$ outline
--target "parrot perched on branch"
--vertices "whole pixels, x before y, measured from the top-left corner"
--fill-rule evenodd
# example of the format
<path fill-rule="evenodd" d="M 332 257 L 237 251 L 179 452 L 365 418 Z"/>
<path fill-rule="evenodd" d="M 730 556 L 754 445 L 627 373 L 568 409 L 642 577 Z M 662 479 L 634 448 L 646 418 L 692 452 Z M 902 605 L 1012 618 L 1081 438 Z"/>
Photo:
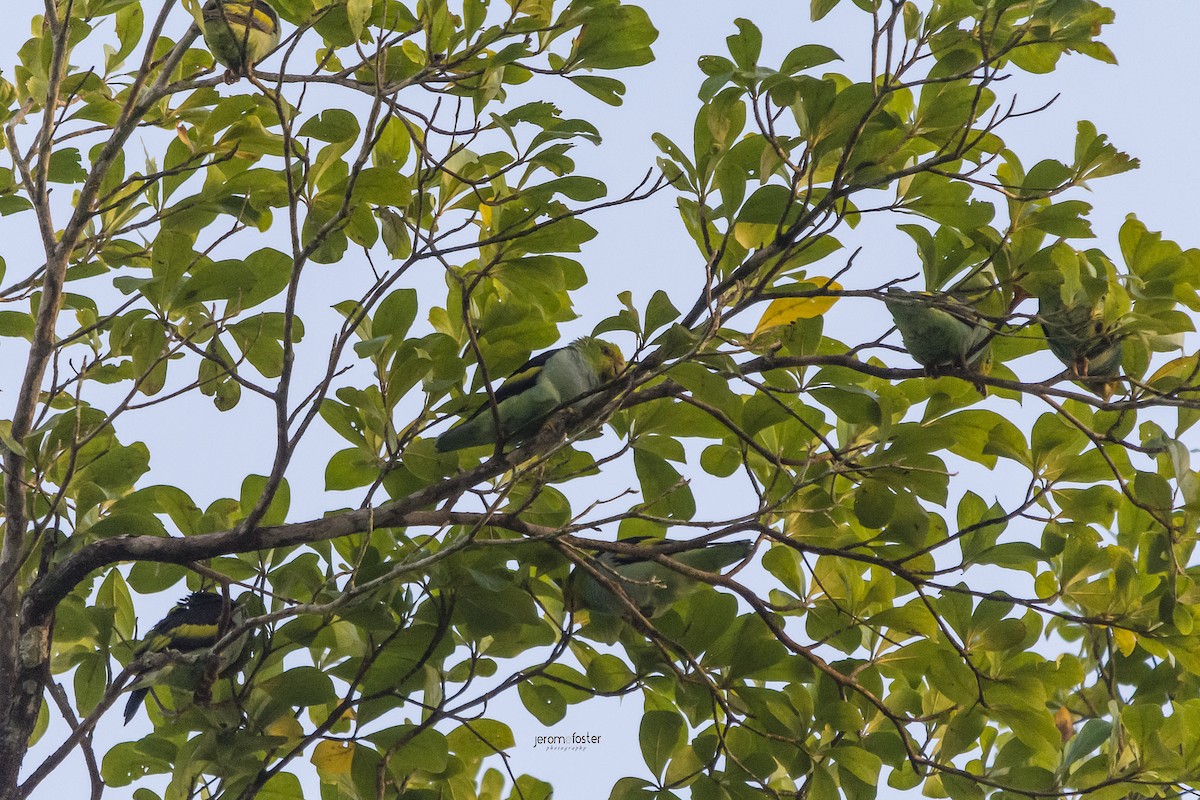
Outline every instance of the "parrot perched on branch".
<path fill-rule="evenodd" d="M 172 650 L 183 653 L 197 652 L 215 644 L 225 632 L 222 628 L 223 597 L 212 592 L 200 591 L 188 595 L 172 608 L 162 620 L 155 624 L 141 644 L 134 651 L 135 658 L 146 654 Z M 134 717 L 153 685 L 163 677 L 164 668 L 140 673 L 137 677 L 124 711 L 124 718 L 126 725 Z M 228 668 L 239 656 L 247 637 L 241 637 L 223 651 L 221 668 Z M 235 602 L 228 621 L 236 625 L 245 615 Z"/>
<path fill-rule="evenodd" d="M 936 375 L 943 369 L 951 367 L 988 374 L 991 364 L 990 341 L 995 332 L 994 321 L 1007 311 L 1004 297 L 990 271 L 976 270 L 945 292 L 911 292 L 895 287 L 890 288 L 884 302 L 893 317 L 908 353 L 931 375 Z M 976 388 L 982 395 L 987 396 L 987 386 L 981 381 L 973 381 Z"/>
<path fill-rule="evenodd" d="M 1119 323 L 1105 323 L 1103 298 L 1093 304 L 1085 302 L 1066 304 L 1056 294 L 1039 299 L 1039 316 L 1050 350 L 1080 381 L 1081 385 L 1107 400 L 1115 389 L 1121 369 L 1123 349 Z"/>
<path fill-rule="evenodd" d="M 552 413 L 564 407 L 572 407 L 618 376 L 625 366 L 624 358 L 616 346 L 600 339 L 583 337 L 565 347 L 545 352 L 531 359 L 508 378 L 494 394 L 496 407 L 486 403 L 465 420 L 441 434 L 436 441 L 436 450 L 444 452 L 476 446 L 521 441 L 532 437 Z M 500 421 L 500 432 L 496 430 L 496 417 Z"/>
<path fill-rule="evenodd" d="M 263 0 L 209 0 L 202 9 L 203 35 L 215 59 L 229 70 L 225 82 L 232 83 L 234 78 L 247 76 L 258 62 L 275 48 L 280 40 L 280 22 L 275 10 Z"/>
<path fill-rule="evenodd" d="M 910 292 L 893 286 L 884 301 L 898 328 L 907 351 L 917 362 L 931 372 L 946 367 L 968 368 L 978 366 L 986 356 L 989 327 L 976 310 L 970 305 L 948 293 Z"/>
<path fill-rule="evenodd" d="M 596 556 L 592 563 L 600 574 L 619 586 L 645 617 L 653 619 L 665 613 L 699 583 L 657 561 L 638 556 L 618 554 L 606 551 Z M 750 555 L 753 543 L 746 541 L 696 545 L 693 549 L 674 550 L 680 543 L 676 541 L 638 537 L 621 540 L 625 543 L 644 545 L 696 570 L 714 574 Z M 591 612 L 619 616 L 627 611 L 627 604 L 588 572 L 577 566 L 568 580 L 569 606 L 587 608 Z"/>

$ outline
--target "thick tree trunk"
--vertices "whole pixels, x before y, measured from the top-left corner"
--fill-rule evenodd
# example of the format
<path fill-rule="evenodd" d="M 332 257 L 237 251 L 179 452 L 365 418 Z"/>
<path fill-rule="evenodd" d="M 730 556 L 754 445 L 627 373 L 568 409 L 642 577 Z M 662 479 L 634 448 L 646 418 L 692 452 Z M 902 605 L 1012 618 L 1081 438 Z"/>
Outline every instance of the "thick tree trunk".
<path fill-rule="evenodd" d="M 28 488 L 24 453 L 10 452 L 5 455 L 5 500 L 6 518 L 3 549 L 0 554 L 0 687 L 6 687 L 7 698 L 0 694 L 4 725 L 0 737 L 0 800 L 16 797 L 16 784 L 41 703 L 49 654 L 49 629 L 44 619 L 30 627 L 21 610 L 20 571 L 28 555 L 26 539 Z M 48 260 L 40 310 L 12 423 L 12 438 L 19 443 L 30 432 L 38 405 L 41 385 L 54 348 L 55 327 L 63 297 L 63 287 L 70 249 L 59 246 Z"/>

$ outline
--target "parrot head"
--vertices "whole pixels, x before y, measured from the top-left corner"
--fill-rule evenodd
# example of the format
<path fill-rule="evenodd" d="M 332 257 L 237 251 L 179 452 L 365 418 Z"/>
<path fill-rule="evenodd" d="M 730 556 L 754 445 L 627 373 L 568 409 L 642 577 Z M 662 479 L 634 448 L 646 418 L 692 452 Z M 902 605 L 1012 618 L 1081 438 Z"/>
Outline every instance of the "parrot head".
<path fill-rule="evenodd" d="M 625 360 L 619 348 L 609 342 L 596 339 L 594 343 L 598 351 L 598 362 L 599 371 L 602 381 L 606 382 L 614 380 L 625 368 Z"/>

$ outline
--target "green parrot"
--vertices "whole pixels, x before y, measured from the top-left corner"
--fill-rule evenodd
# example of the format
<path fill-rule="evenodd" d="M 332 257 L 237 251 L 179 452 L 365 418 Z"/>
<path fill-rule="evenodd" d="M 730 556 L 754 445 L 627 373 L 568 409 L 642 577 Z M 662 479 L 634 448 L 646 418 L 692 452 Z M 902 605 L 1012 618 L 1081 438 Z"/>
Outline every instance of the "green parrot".
<path fill-rule="evenodd" d="M 263 0 L 209 0 L 202 9 L 203 35 L 215 59 L 229 70 L 225 81 L 231 83 L 238 77 L 248 76 L 255 64 L 275 48 L 280 40 L 280 24 L 275 10 Z"/>
<path fill-rule="evenodd" d="M 571 407 L 617 377 L 626 364 L 620 351 L 614 344 L 585 336 L 565 347 L 545 352 L 533 358 L 511 375 L 495 393 L 496 410 L 486 403 L 465 420 L 441 434 L 434 443 L 439 453 L 483 445 L 494 445 L 498 439 L 503 442 L 519 442 L 533 436 L 552 413 L 563 407 Z M 495 427 L 497 415 L 502 426 L 498 437 Z"/>
<path fill-rule="evenodd" d="M 663 614 L 699 584 L 662 563 L 642 557 L 603 552 L 596 556 L 592 563 L 600 574 L 617 583 L 645 617 L 652 619 Z M 621 540 L 625 543 L 642 544 L 696 570 L 714 573 L 748 557 L 754 543 L 746 541 L 696 545 L 693 549 L 675 550 L 681 542 L 649 537 L 635 537 Z M 568 605 L 573 608 L 586 608 L 595 613 L 621 616 L 627 609 L 625 602 L 583 568 L 576 567 L 568 579 Z"/>
<path fill-rule="evenodd" d="M 1092 304 L 1085 302 L 1064 304 L 1058 294 L 1039 298 L 1039 316 L 1050 350 L 1076 376 L 1081 379 L 1081 385 L 1107 400 L 1116 388 L 1122 362 L 1123 344 L 1119 323 L 1106 323 L 1103 316 L 1104 298 Z"/>
<path fill-rule="evenodd" d="M 933 372 L 945 367 L 972 368 L 980 365 L 986 357 L 990 328 L 973 306 L 950 293 L 911 292 L 893 286 L 884 301 L 894 319 L 908 353 L 928 371 Z"/>
<path fill-rule="evenodd" d="M 154 625 L 147 636 L 134 651 L 134 657 L 170 650 L 187 653 L 199 651 L 213 646 L 225 632 L 220 626 L 223 607 L 222 595 L 204 591 L 190 593 L 171 609 L 164 618 Z M 124 711 L 125 725 L 135 716 L 149 690 L 169 672 L 169 667 L 140 673 L 137 677 Z M 222 651 L 219 669 L 224 670 L 237 661 L 248 637 L 243 635 Z M 228 623 L 237 624 L 244 620 L 244 611 L 235 601 Z"/>

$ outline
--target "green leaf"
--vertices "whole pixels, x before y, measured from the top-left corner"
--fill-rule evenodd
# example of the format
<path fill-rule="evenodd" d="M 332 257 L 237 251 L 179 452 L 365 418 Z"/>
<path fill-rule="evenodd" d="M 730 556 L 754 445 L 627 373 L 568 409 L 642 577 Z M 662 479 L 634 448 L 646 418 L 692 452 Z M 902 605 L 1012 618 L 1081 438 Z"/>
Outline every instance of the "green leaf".
<path fill-rule="evenodd" d="M 743 464 L 741 452 L 736 448 L 723 445 L 711 445 L 702 452 L 700 462 L 702 468 L 711 475 L 723 478 L 728 477 L 737 471 Z"/>
<path fill-rule="evenodd" d="M 82 165 L 82 157 L 78 149 L 72 148 L 58 148 L 51 153 L 47 173 L 47 178 L 50 182 L 68 184 L 81 183 L 87 179 L 88 175 L 87 171 Z"/>
<path fill-rule="evenodd" d="M 650 45 L 659 37 L 645 10 L 636 6 L 611 3 L 598 3 L 590 6 L 582 6 L 585 11 L 581 16 L 582 25 L 573 41 L 571 56 L 568 60 L 571 69 L 616 69 L 647 64 L 654 58 Z"/>
<path fill-rule="evenodd" d="M 99 653 L 83 655 L 74 675 L 74 689 L 77 709 L 80 713 L 85 715 L 91 712 L 103 698 L 107 687 L 107 658 Z"/>
<path fill-rule="evenodd" d="M 291 707 L 315 706 L 332 701 L 335 697 L 334 687 L 330 678 L 321 671 L 313 667 L 300 666 L 288 670 L 267 683 L 272 701 Z"/>
<path fill-rule="evenodd" d="M 634 454 L 634 467 L 641 485 L 643 497 L 647 505 L 648 513 L 684 520 L 691 519 L 696 510 L 695 501 L 691 490 L 678 471 L 664 459 L 647 451 L 643 448 L 635 445 Z"/>
<path fill-rule="evenodd" d="M 1077 135 L 1075 147 L 1075 168 L 1078 172 L 1080 182 L 1093 178 L 1098 178 L 1122 173 L 1138 167 L 1139 161 L 1118 150 L 1109 143 L 1106 135 L 1098 133 L 1094 124 L 1081 120 L 1077 125 Z"/>
<path fill-rule="evenodd" d="M 287 513 L 290 503 L 290 490 L 286 477 L 281 481 L 261 519 L 259 524 L 269 526 L 282 524 L 286 519 Z M 267 476 L 249 475 L 242 481 L 240 499 L 241 513 L 247 516 L 260 500 L 267 484 Z"/>
<path fill-rule="evenodd" d="M 297 135 L 301 137 L 311 137 L 326 142 L 343 144 L 352 142 L 358 138 L 360 127 L 356 116 L 351 111 L 335 108 L 325 110 L 315 117 L 311 117 L 304 122 Z"/>
<path fill-rule="evenodd" d="M 509 726 L 499 721 L 487 719 L 479 719 L 463 725 L 450 732 L 446 738 L 449 750 L 460 757 L 473 760 L 485 758 L 515 747 L 515 739 Z"/>
<path fill-rule="evenodd" d="M 1071 179 L 1074 171 L 1066 165 L 1052 159 L 1047 159 L 1040 162 L 1028 171 L 1022 189 L 1024 193 L 1037 194 L 1052 191 Z"/>
<path fill-rule="evenodd" d="M 678 318 L 680 313 L 671 302 L 666 292 L 658 290 L 653 295 L 647 307 L 644 318 L 644 336 L 650 337 L 654 332 Z"/>
<path fill-rule="evenodd" d="M 785 57 L 780 67 L 780 72 L 787 74 L 793 74 L 834 61 L 842 60 L 840 56 L 832 49 L 823 45 L 807 44 L 795 48 Z"/>
<path fill-rule="evenodd" d="M 738 66 L 745 70 L 753 70 L 757 65 L 758 59 L 761 53 L 762 41 L 762 36 L 757 26 L 748 19 L 738 18 L 735 23 L 739 30 L 738 34 L 732 35 L 726 39 L 730 52 Z"/>
<path fill-rule="evenodd" d="M 292 773 L 280 772 L 270 777 L 255 796 L 261 800 L 303 800 L 304 795 L 300 780 Z"/>
<path fill-rule="evenodd" d="M 599 654 L 587 666 L 587 676 L 593 687 L 599 692 L 617 692 L 629 686 L 635 678 L 634 674 L 620 658 L 609 654 Z"/>
<path fill-rule="evenodd" d="M 119 47 L 114 49 L 109 46 L 105 46 L 105 73 L 110 73 L 115 69 L 121 66 L 125 60 L 133 51 L 141 38 L 144 24 L 144 15 L 140 4 L 129 4 L 119 10 L 116 14 L 116 31 L 119 42 Z"/>
<path fill-rule="evenodd" d="M 112 610 L 114 629 L 123 637 L 127 639 L 133 638 L 136 625 L 136 617 L 129 589 L 121 573 L 114 568 L 106 575 L 97 595 L 97 606 Z"/>
<path fill-rule="evenodd" d="M 599 76 L 585 76 L 569 75 L 568 79 L 574 84 L 592 96 L 609 105 L 618 106 L 622 104 L 622 99 L 626 91 L 625 84 L 617 79 Z"/>
<path fill-rule="evenodd" d="M 325 485 L 327 490 L 332 491 L 349 490 L 368 485 L 380 475 L 380 467 L 375 458 L 360 448 L 355 447 L 342 450 L 334 454 L 328 463 L 325 473 Z"/>
<path fill-rule="evenodd" d="M 172 765 L 166 753 L 157 753 L 151 748 L 144 748 L 141 742 L 121 742 L 110 748 L 103 758 L 100 771 L 106 786 L 113 787 L 127 786 L 135 780 L 148 775 L 167 773 L 171 771 Z"/>
<path fill-rule="evenodd" d="M 372 0 L 347 0 L 346 11 L 348 21 L 352 35 L 356 39 L 360 39 L 365 25 L 370 16 L 372 7 Z"/>
<path fill-rule="evenodd" d="M 834 749 L 833 758 L 840 771 L 844 770 L 866 785 L 876 787 L 882 762 L 878 756 L 861 747 L 845 746 Z"/>
<path fill-rule="evenodd" d="M 799 554 L 790 548 L 784 547 L 771 547 L 763 557 L 762 565 L 788 589 L 800 597 L 805 593 L 805 581 L 803 567 Z"/>
<path fill-rule="evenodd" d="M 0 336 L 7 337 L 19 337 L 32 341 L 35 327 L 34 319 L 28 314 L 15 311 L 0 311 Z"/>
<path fill-rule="evenodd" d="M 1152 508 L 1167 511 L 1174 507 L 1174 501 L 1170 484 L 1158 474 L 1139 471 L 1134 481 L 1134 492 L 1140 502 Z"/>
<path fill-rule="evenodd" d="M 373 735 L 372 739 L 380 746 L 390 750 L 399 746 L 395 756 L 397 771 L 401 774 L 417 771 L 436 773 L 445 770 L 449 762 L 450 744 L 446 736 L 440 732 L 432 729 L 421 730 L 412 725 L 402 725 Z"/>
<path fill-rule="evenodd" d="M 376 310 L 371 326 L 372 337 L 387 336 L 400 340 L 405 336 L 416 317 L 418 306 L 417 292 L 412 289 L 397 289 L 385 297 Z"/>
<path fill-rule="evenodd" d="M 683 719 L 678 713 L 667 711 L 647 711 L 643 716 L 639 729 L 639 743 L 645 763 L 656 777 L 661 777 L 669 759 L 676 750 L 683 744 L 686 731 L 686 725 Z"/>
<path fill-rule="evenodd" d="M 994 207 L 989 203 L 971 199 L 972 188 L 966 183 L 919 172 L 912 180 L 906 193 L 904 207 L 908 210 L 960 231 L 967 232 L 978 229 L 991 221 L 995 213 Z"/>
<path fill-rule="evenodd" d="M 523 681 L 518 686 L 518 694 L 524 706 L 536 719 L 544 725 L 552 725 L 557 723 L 565 716 L 567 704 L 561 693 L 555 686 L 543 682 Z"/>
<path fill-rule="evenodd" d="M 833 8 L 837 6 L 840 0 L 811 0 L 810 7 L 810 17 L 812 21 L 818 21 L 825 17 Z"/>
<path fill-rule="evenodd" d="M 618 780 L 614 785 L 607 800 L 648 800 L 659 796 L 654 790 L 654 784 L 639 778 L 625 777 Z"/>

